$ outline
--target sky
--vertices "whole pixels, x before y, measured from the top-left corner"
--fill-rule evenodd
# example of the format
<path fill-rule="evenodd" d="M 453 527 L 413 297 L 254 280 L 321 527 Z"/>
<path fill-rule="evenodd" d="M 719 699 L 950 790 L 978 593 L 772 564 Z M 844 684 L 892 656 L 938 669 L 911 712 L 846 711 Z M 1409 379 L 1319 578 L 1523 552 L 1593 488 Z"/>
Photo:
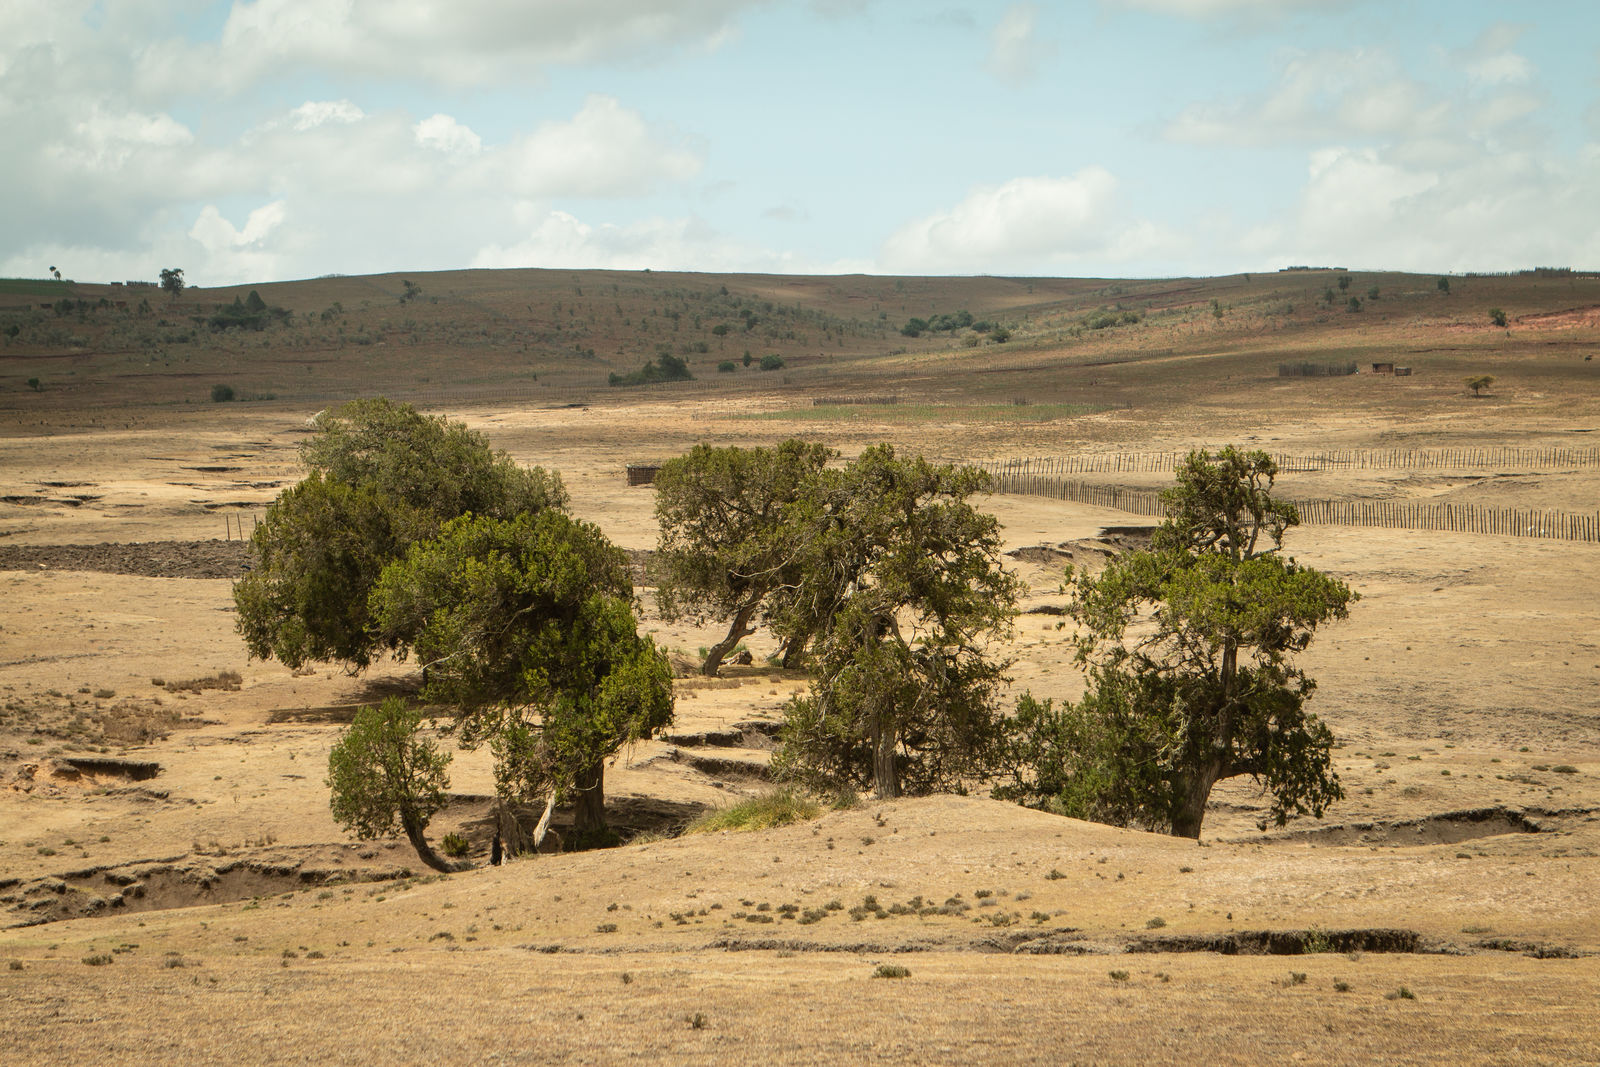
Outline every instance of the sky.
<path fill-rule="evenodd" d="M 0 0 L 0 277 L 43 277 L 51 266 L 80 281 L 148 279 L 173 266 L 199 286 L 363 273 L 508 266 L 753 272 L 1169 277 L 1321 265 L 1443 273 L 1559 266 L 1600 269 L 1600 4 L 1592 0 L 1066 0 L 1036 3 L 850 0 Z"/>

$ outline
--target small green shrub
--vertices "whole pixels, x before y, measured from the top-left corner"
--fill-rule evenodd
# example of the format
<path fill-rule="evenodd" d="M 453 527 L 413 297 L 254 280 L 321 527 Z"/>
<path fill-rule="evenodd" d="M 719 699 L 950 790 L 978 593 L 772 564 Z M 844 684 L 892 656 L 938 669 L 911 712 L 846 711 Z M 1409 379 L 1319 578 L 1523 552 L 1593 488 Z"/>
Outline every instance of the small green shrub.
<path fill-rule="evenodd" d="M 874 978 L 901 979 L 911 976 L 908 968 L 895 964 L 879 964 L 876 968 L 873 975 Z"/>
<path fill-rule="evenodd" d="M 1349 983 L 1343 980 L 1335 979 L 1333 982 L 1333 988 L 1336 992 L 1343 993 L 1350 991 L 1351 987 Z"/>
<path fill-rule="evenodd" d="M 730 360 L 719 361 L 717 369 L 719 373 L 731 373 L 736 371 L 737 365 L 734 361 Z"/>
<path fill-rule="evenodd" d="M 1155 916 L 1145 922 L 1146 929 L 1157 929 L 1164 928 L 1167 924 L 1165 919 L 1159 916 Z"/>
<path fill-rule="evenodd" d="M 1415 994 L 1402 984 L 1394 992 L 1385 995 L 1385 999 L 1392 1000 L 1416 1000 Z"/>
<path fill-rule="evenodd" d="M 87 965 L 95 967 L 109 965 L 113 962 L 114 958 L 111 954 L 104 953 L 91 955 L 83 958 L 82 962 Z"/>
<path fill-rule="evenodd" d="M 217 403 L 230 402 L 234 401 L 236 397 L 235 391 L 232 386 L 224 384 L 217 384 L 212 386 L 211 391 L 211 397 L 212 401 Z"/>
<path fill-rule="evenodd" d="M 468 840 L 463 836 L 457 833 L 447 833 L 441 841 L 441 849 L 448 856 L 456 858 L 464 857 L 468 854 L 470 846 Z"/>
<path fill-rule="evenodd" d="M 1130 980 L 1130 975 L 1128 971 L 1119 969 L 1110 971 L 1109 976 L 1114 982 L 1126 982 Z"/>
<path fill-rule="evenodd" d="M 785 362 L 782 356 L 775 353 L 769 353 L 761 357 L 759 364 L 759 369 L 763 371 L 769 371 L 778 370 L 784 368 Z"/>

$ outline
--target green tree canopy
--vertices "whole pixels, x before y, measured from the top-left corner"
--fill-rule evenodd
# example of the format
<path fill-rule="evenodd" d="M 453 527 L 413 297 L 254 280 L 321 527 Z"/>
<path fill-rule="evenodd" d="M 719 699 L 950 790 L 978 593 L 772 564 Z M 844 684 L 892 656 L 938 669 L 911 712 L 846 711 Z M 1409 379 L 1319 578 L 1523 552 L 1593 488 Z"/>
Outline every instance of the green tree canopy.
<path fill-rule="evenodd" d="M 1078 574 L 1068 615 L 1078 624 L 1078 660 L 1088 668 L 1088 685 L 1082 701 L 1059 708 L 1024 697 L 1014 724 L 1014 782 L 995 792 L 1071 815 L 1164 830 L 1180 836 L 1199 837 L 1210 789 L 1221 779 L 1250 774 L 1272 798 L 1271 817 L 1280 825 L 1295 814 L 1318 815 L 1344 794 L 1331 760 L 1332 733 L 1304 707 L 1316 684 L 1291 662 L 1324 623 L 1345 617 L 1356 596 L 1343 582 L 1280 555 L 1284 531 L 1299 523 L 1293 505 L 1271 497 L 1277 466 L 1264 452 L 1242 452 L 1230 447 L 1216 454 L 1192 452 L 1178 472 L 1178 485 L 1163 495 L 1169 514 L 1149 549 L 1115 559 L 1097 576 Z"/>
<path fill-rule="evenodd" d="M 502 517 L 565 507 L 568 498 L 557 474 L 517 466 L 505 453 L 492 451 L 482 435 L 441 418 L 423 415 L 410 406 L 378 398 L 352 402 L 318 417 L 316 434 L 301 447 L 302 459 L 312 472 L 306 480 L 281 494 L 251 538 L 252 571 L 234 587 L 239 629 L 253 657 L 276 658 L 294 668 L 308 661 L 337 661 L 363 669 L 380 650 L 398 648 L 398 636 L 380 641 L 371 628 L 366 598 L 383 568 L 411 545 L 434 536 L 446 521 L 466 513 Z"/>
<path fill-rule="evenodd" d="M 593 526 L 548 509 L 506 520 L 466 515 L 447 523 L 436 538 L 414 545 L 383 573 L 371 597 L 379 640 L 413 650 L 425 669 L 424 697 L 457 707 L 464 744 L 489 741 L 495 753 L 497 783 L 505 800 L 548 795 L 576 800 L 576 827 L 581 833 L 603 827 L 604 759 L 628 742 L 645 738 L 672 720 L 671 672 L 661 651 L 638 631 L 624 555 Z"/>
<path fill-rule="evenodd" d="M 988 768 L 1002 733 L 996 698 L 1006 664 L 986 655 L 985 643 L 1009 634 L 1020 583 L 1000 567 L 998 521 L 973 507 L 969 498 L 989 484 L 981 470 L 897 458 L 890 445 L 870 448 L 844 470 L 829 472 L 812 505 L 800 580 L 782 607 L 783 625 L 817 633 L 818 676 L 810 695 L 791 701 L 774 770 L 818 788 L 871 787 L 880 798 L 947 788 Z"/>
<path fill-rule="evenodd" d="M 449 753 L 441 752 L 435 743 L 422 735 L 423 714 L 397 698 L 389 698 L 379 707 L 365 707 L 357 711 L 352 724 L 330 751 L 328 779 L 332 815 L 338 823 L 364 840 L 393 834 L 403 831 L 427 866 L 446 872 L 463 869 L 468 864 L 449 861 L 438 855 L 426 840 L 426 828 L 433 815 L 447 802 Z"/>
<path fill-rule="evenodd" d="M 701 672 L 713 677 L 727 653 L 752 632 L 775 590 L 799 580 L 797 565 L 808 531 L 796 508 L 803 497 L 816 491 L 818 476 L 835 452 L 821 445 L 790 440 L 774 448 L 715 448 L 704 444 L 662 466 L 655 479 L 657 520 L 661 531 L 655 565 L 658 583 L 657 602 L 666 619 L 729 620 L 728 634 L 709 649 Z"/>

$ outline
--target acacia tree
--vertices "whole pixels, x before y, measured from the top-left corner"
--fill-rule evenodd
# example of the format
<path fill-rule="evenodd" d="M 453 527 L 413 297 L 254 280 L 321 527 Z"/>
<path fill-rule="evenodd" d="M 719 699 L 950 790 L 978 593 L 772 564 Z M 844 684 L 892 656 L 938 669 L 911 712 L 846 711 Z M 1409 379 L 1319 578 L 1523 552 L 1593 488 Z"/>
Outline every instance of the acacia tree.
<path fill-rule="evenodd" d="M 252 570 L 234 586 L 238 630 L 255 658 L 277 658 L 292 668 L 309 661 L 338 661 L 355 670 L 368 666 L 374 654 L 399 647 L 405 635 L 391 634 L 381 641 L 373 630 L 367 599 L 385 565 L 403 555 L 409 546 L 434 536 L 446 521 L 467 513 L 500 517 L 565 507 L 568 498 L 557 474 L 519 466 L 502 452 L 492 452 L 482 434 L 382 398 L 357 400 L 317 416 L 317 433 L 301 446 L 301 459 L 311 469 L 307 479 L 282 493 L 251 537 Z"/>
<path fill-rule="evenodd" d="M 1304 707 L 1316 684 L 1290 661 L 1309 645 L 1319 625 L 1344 617 L 1357 596 L 1342 582 L 1281 555 L 1283 534 L 1299 520 L 1294 505 L 1271 497 L 1277 466 L 1267 454 L 1228 448 L 1215 455 L 1192 452 L 1177 473 L 1178 485 L 1162 494 L 1169 515 L 1154 536 L 1151 549 L 1116 558 L 1097 576 L 1076 575 L 1068 614 L 1078 625 L 1078 661 L 1087 667 L 1088 685 L 1082 701 L 1059 708 L 1024 697 L 1013 726 L 1014 781 L 995 793 L 1071 815 L 1198 838 L 1208 797 L 1216 781 L 1250 774 L 1272 798 L 1271 817 L 1280 825 L 1296 814 L 1320 815 L 1344 794 L 1331 760 L 1332 732 Z"/>
<path fill-rule="evenodd" d="M 843 472 L 827 472 L 809 519 L 801 582 L 786 603 L 786 625 L 816 628 L 818 673 L 811 695 L 790 701 L 774 772 L 827 790 L 870 786 L 879 798 L 935 791 L 987 770 L 1003 734 L 996 698 L 1006 664 L 986 655 L 985 643 L 1009 635 L 1020 583 L 1000 567 L 998 521 L 974 508 L 968 499 L 989 484 L 982 470 L 898 459 L 889 445 L 869 449 Z"/>
<path fill-rule="evenodd" d="M 184 271 L 180 268 L 164 268 L 159 271 L 160 287 L 169 294 L 171 300 L 176 302 L 185 288 Z"/>
<path fill-rule="evenodd" d="M 639 635 L 624 555 L 592 525 L 548 509 L 506 520 L 466 515 L 446 524 L 436 538 L 412 546 L 404 558 L 386 568 L 371 596 L 379 639 L 412 650 L 425 668 L 424 696 L 456 707 L 463 745 L 489 742 L 496 757 L 497 786 L 507 802 L 549 796 L 551 806 L 571 797 L 575 803 L 575 828 L 581 835 L 604 830 L 604 760 L 624 744 L 648 737 L 672 720 L 671 669 L 651 638 Z"/>
<path fill-rule="evenodd" d="M 664 619 L 689 618 L 700 624 L 712 619 L 729 619 L 728 634 L 709 649 L 701 673 L 714 677 L 726 655 L 755 630 L 758 619 L 776 591 L 798 580 L 797 561 L 804 547 L 805 526 L 797 520 L 796 505 L 815 488 L 819 474 L 835 452 L 821 445 L 790 440 L 774 448 L 714 448 L 703 444 L 662 466 L 656 477 L 656 517 L 661 528 L 655 565 L 658 582 L 657 602 Z M 786 643 L 785 666 L 791 665 L 806 639 L 797 634 Z"/>
<path fill-rule="evenodd" d="M 425 833 L 432 816 L 446 804 L 450 756 L 422 735 L 423 713 L 392 696 L 379 707 L 362 707 L 329 754 L 330 807 L 337 823 L 364 839 L 393 835 L 397 829 L 404 833 L 426 865 L 445 872 L 467 869 L 471 863 L 444 859 L 430 846 Z"/>

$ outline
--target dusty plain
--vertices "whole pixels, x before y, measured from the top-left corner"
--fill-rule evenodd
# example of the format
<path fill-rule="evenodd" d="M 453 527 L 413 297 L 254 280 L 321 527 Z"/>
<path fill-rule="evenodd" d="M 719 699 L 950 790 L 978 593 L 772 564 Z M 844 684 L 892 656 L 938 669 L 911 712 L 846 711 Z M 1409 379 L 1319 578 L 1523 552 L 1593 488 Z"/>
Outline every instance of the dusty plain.
<path fill-rule="evenodd" d="M 1364 598 L 1303 657 L 1334 735 L 1346 798 L 1323 819 L 1260 829 L 1265 801 L 1243 780 L 1217 789 L 1200 843 L 1071 821 L 968 794 L 873 803 L 757 834 L 675 835 L 694 815 L 764 789 L 771 727 L 806 676 L 761 665 L 773 642 L 753 637 L 754 664 L 676 681 L 677 717 L 666 736 L 621 752 L 607 773 L 610 818 L 631 844 L 603 851 L 539 855 L 447 877 L 428 875 L 404 842 L 351 840 L 328 815 L 325 756 L 355 705 L 417 684 L 409 663 L 384 663 L 363 676 L 249 660 L 234 630 L 230 585 L 245 560 L 239 537 L 295 479 L 308 416 L 342 399 L 382 392 L 467 422 L 520 461 L 560 471 L 578 513 L 630 550 L 655 544 L 651 489 L 627 486 L 623 470 L 708 443 L 762 444 L 800 435 L 852 453 L 877 440 L 943 460 L 994 461 L 1245 444 L 1293 456 L 1406 449 L 1431 457 L 1410 467 L 1341 465 L 1285 473 L 1279 489 L 1294 499 L 1415 501 L 1595 514 L 1600 486 L 1600 278 L 1557 273 L 1455 279 L 1355 273 L 1353 312 L 1335 270 L 1160 281 L 823 278 L 506 270 L 413 276 L 424 296 L 402 304 L 401 275 L 258 286 L 290 315 L 260 331 L 210 332 L 206 317 L 250 288 L 163 294 L 102 286 L 1 283 L 0 414 L 0 1021 L 11 1062 L 1083 1062 L 1600 1063 L 1600 543 L 1545 538 L 1317 524 L 1291 531 L 1291 553 L 1348 581 Z M 992 495 L 1032 609 L 1060 604 L 1062 564 L 1103 559 L 1103 530 L 1151 520 L 1044 496 Z M 1031 612 L 1017 619 L 1012 688 L 1064 699 L 1080 689 L 1059 617 Z M 430 832 L 461 831 L 486 856 L 493 785 L 485 753 L 460 752 L 452 766 L 453 801 Z M 688 355 L 696 382 L 628 389 L 605 386 L 665 346 Z M 903 337 L 905 320 L 960 309 L 1013 330 L 1004 345 L 971 330 Z M 641 587 L 644 626 L 687 661 L 719 631 L 662 621 Z M 1279 377 L 1291 361 L 1358 362 L 1354 376 Z M 1165 475 L 1083 474 L 1107 485 L 1160 486 Z M 743 364 L 744 351 L 784 357 L 778 372 Z M 1496 376 L 1483 397 L 1461 384 L 1474 373 Z M 1408 378 L 1370 372 L 1377 361 L 1411 366 Z M 242 399 L 213 404 L 216 383 Z M 830 403 L 893 396 L 896 405 Z"/>

